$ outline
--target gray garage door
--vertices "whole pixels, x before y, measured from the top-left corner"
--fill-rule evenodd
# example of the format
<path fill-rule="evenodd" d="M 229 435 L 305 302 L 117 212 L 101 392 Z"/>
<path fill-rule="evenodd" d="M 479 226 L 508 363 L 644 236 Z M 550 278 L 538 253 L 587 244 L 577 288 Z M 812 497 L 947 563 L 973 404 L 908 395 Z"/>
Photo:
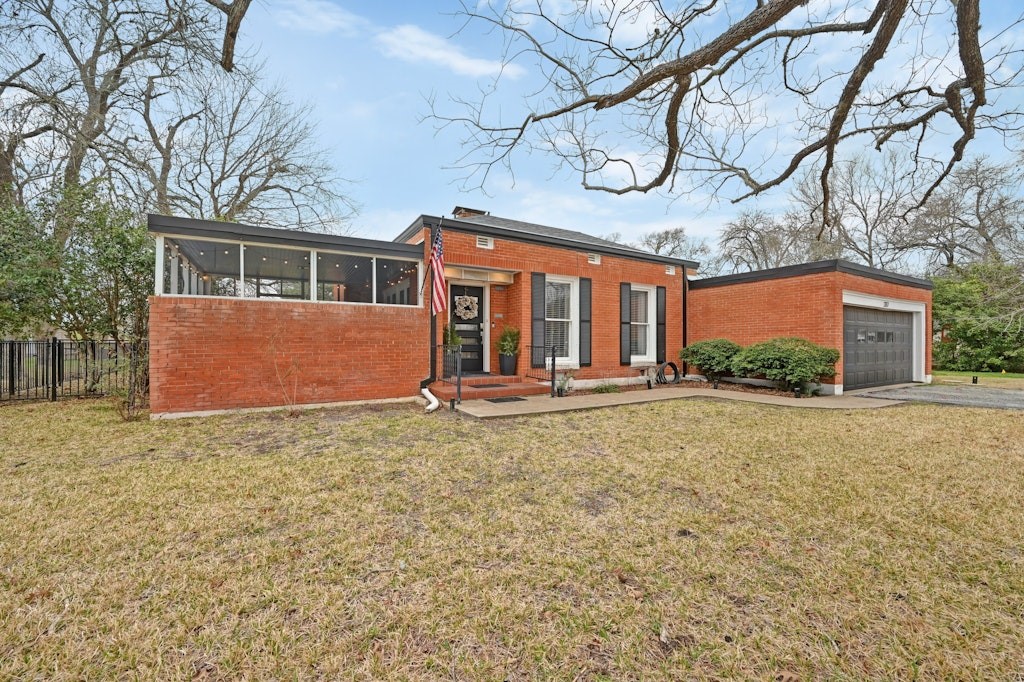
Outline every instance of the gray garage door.
<path fill-rule="evenodd" d="M 913 313 L 845 306 L 844 311 L 844 388 L 849 390 L 861 388 L 911 382 L 913 377 Z"/>

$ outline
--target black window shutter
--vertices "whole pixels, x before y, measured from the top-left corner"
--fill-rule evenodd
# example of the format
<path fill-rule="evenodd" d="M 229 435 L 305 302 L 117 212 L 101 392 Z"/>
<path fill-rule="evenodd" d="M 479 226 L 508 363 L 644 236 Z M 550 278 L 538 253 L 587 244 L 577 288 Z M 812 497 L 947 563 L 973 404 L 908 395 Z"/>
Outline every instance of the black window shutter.
<path fill-rule="evenodd" d="M 656 290 L 656 363 L 662 363 L 666 361 L 666 288 L 660 285 Z"/>
<path fill-rule="evenodd" d="M 535 368 L 544 367 L 547 352 L 544 347 L 546 335 L 545 324 L 545 300 L 546 278 L 544 273 L 531 273 L 531 367 Z"/>
<path fill-rule="evenodd" d="M 579 278 L 579 317 L 580 321 L 579 336 L 579 362 L 581 367 L 591 366 L 592 362 L 591 355 L 592 309 L 591 301 L 592 297 L 592 280 L 588 278 Z"/>
<path fill-rule="evenodd" d="M 631 285 L 624 282 L 620 284 L 620 365 L 629 365 L 631 361 L 630 328 L 631 316 Z"/>

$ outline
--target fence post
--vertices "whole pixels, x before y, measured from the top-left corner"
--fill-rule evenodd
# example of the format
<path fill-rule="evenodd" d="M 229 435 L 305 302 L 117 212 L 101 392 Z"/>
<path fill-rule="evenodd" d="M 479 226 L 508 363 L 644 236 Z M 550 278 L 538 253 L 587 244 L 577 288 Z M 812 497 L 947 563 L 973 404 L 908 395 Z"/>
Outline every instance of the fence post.
<path fill-rule="evenodd" d="M 557 346 L 553 345 L 552 347 L 551 360 L 551 396 L 552 398 L 556 397 L 556 354 Z"/>
<path fill-rule="evenodd" d="M 15 393 L 15 381 L 16 359 L 15 357 L 18 346 L 16 341 L 10 341 L 5 344 L 7 345 L 8 365 L 9 372 L 8 377 L 8 392 L 12 397 Z"/>
<path fill-rule="evenodd" d="M 456 355 L 456 363 L 457 385 L 456 389 L 457 393 L 457 403 L 461 405 L 462 372 L 462 360 L 461 345 L 459 345 Z"/>
<path fill-rule="evenodd" d="M 51 402 L 57 402 L 57 391 L 58 385 L 57 381 L 58 367 L 58 356 L 59 340 L 54 336 L 51 341 L 50 356 L 50 384 L 51 388 L 50 397 Z"/>

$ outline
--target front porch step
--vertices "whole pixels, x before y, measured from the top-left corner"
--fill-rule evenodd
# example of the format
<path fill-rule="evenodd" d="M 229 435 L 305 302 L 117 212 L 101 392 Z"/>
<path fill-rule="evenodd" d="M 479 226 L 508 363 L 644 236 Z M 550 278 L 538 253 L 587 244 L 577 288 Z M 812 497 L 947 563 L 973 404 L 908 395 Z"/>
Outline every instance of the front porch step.
<path fill-rule="evenodd" d="M 519 384 L 536 382 L 531 378 L 520 376 L 507 376 L 487 374 L 475 374 L 468 376 L 464 375 L 462 379 L 462 384 L 464 388 L 467 386 L 473 386 L 481 384 Z"/>
<path fill-rule="evenodd" d="M 541 395 L 550 393 L 550 385 L 526 378 L 491 376 L 485 381 L 475 381 L 475 384 L 502 384 L 502 386 L 492 386 L 478 387 L 472 384 L 467 384 L 467 378 L 463 377 L 462 392 L 462 401 L 515 396 Z M 436 382 L 429 387 L 432 393 L 442 402 L 447 402 L 456 397 L 456 385 L 440 382 Z M 480 377 L 473 377 L 474 381 Z M 519 381 L 510 381 L 517 378 Z"/>

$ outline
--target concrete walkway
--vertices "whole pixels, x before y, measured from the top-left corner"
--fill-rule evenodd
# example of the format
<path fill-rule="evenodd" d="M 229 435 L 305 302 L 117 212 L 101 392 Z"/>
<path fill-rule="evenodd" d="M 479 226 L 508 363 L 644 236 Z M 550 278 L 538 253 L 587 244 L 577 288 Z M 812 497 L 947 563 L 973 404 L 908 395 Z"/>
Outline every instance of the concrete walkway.
<path fill-rule="evenodd" d="M 787 407 L 818 409 L 870 409 L 897 405 L 897 401 L 855 396 L 823 396 L 801 399 L 772 395 L 725 390 L 679 387 L 672 386 L 650 390 L 639 390 L 620 393 L 590 394 L 556 398 L 548 396 L 529 396 L 520 401 L 495 403 L 484 400 L 465 401 L 456 407 L 457 411 L 482 419 L 510 417 L 598 408 L 697 397 L 742 401 Z"/>
<path fill-rule="evenodd" d="M 970 385 L 962 386 L 936 385 L 913 385 L 874 390 L 861 394 L 866 397 L 896 400 L 925 402 L 973 407 L 1024 410 L 1024 390 L 1016 389 L 1005 389 Z"/>

